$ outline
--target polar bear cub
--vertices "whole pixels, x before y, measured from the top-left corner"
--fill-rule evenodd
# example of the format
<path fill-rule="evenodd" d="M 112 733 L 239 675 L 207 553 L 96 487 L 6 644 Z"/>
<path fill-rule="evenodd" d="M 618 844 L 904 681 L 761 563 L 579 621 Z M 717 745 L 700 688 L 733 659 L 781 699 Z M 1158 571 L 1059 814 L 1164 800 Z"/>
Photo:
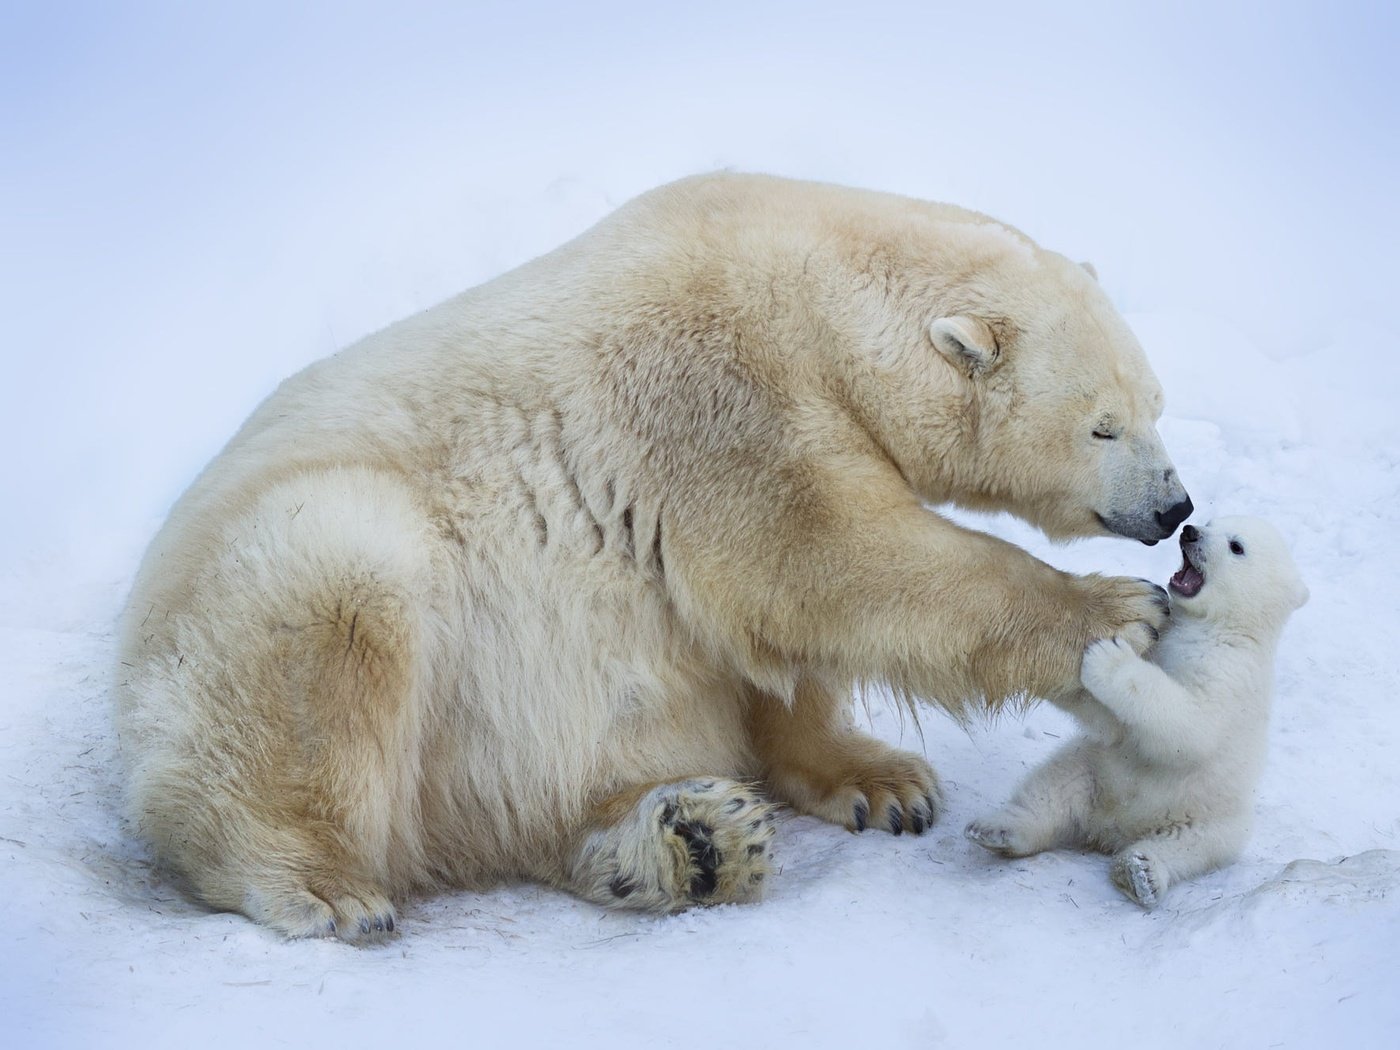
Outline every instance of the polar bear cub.
<path fill-rule="evenodd" d="M 1183 566 L 1170 580 L 1172 625 L 1146 659 L 1119 638 L 1094 641 L 1086 648 L 1080 677 L 1088 694 L 1075 712 L 1087 731 L 1033 772 L 1002 811 L 967 825 L 966 836 L 987 849 L 1009 856 L 1024 856 L 1063 846 L 1087 846 L 1115 854 L 1111 872 L 1114 883 L 1130 898 L 1149 909 L 1158 904 L 1171 883 L 1209 872 L 1234 860 L 1249 834 L 1252 792 L 1263 766 L 1275 651 L 1286 618 L 1309 596 L 1282 538 L 1267 521 L 1230 516 L 1199 529 L 1186 525 L 1181 534 Z"/>

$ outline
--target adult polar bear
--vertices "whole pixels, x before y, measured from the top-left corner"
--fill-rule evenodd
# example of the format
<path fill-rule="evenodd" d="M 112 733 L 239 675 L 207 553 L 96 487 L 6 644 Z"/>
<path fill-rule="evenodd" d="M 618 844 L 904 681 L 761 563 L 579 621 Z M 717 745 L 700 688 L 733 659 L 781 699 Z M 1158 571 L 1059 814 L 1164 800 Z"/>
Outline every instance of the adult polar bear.
<path fill-rule="evenodd" d="M 690 179 L 645 195 L 561 249 L 381 332 L 289 379 L 262 405 L 177 504 L 142 564 L 123 623 L 119 720 L 132 812 L 157 852 L 210 905 L 240 911 L 289 935 L 379 936 L 393 929 L 392 899 L 408 892 L 527 876 L 607 904 L 665 910 L 756 895 L 767 870 L 767 802 L 736 778 L 762 779 L 772 797 L 847 827 L 921 831 L 937 814 L 939 786 L 927 763 L 851 730 L 846 713 L 851 684 L 871 680 L 949 708 L 1028 694 L 1065 702 L 1078 690 L 1080 657 L 1090 639 L 1125 635 L 1144 648 L 1165 614 L 1161 591 L 1139 580 L 1071 576 L 926 510 L 925 502 L 1012 511 L 1056 538 L 1116 533 L 1152 542 L 1170 535 L 1191 508 L 1154 429 L 1162 394 L 1139 347 L 1088 272 L 1004 226 L 961 209 L 841 188 L 727 174 Z"/>

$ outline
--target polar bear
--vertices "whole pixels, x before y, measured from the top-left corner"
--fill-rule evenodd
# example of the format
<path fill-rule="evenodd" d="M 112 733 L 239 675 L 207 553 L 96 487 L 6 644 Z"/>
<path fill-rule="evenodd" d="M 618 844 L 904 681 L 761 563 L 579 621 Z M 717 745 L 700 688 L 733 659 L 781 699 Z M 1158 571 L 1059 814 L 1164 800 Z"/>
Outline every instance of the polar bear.
<path fill-rule="evenodd" d="M 390 933 L 403 895 L 527 877 L 604 904 L 661 911 L 758 897 L 768 873 L 774 801 L 853 829 L 922 832 L 939 813 L 940 785 L 928 763 L 854 731 L 847 717 L 852 684 L 871 681 L 952 710 L 1035 695 L 1061 701 L 1077 694 L 1080 653 L 1093 637 L 1120 636 L 1144 650 L 1166 618 L 1166 594 L 1144 580 L 1063 574 L 1006 542 L 957 526 L 925 505 L 943 503 L 1016 513 L 1055 538 L 1116 534 L 1151 543 L 1171 535 L 1192 507 L 1155 429 L 1163 394 L 1134 338 L 1087 270 L 975 212 L 887 195 L 765 177 L 719 173 L 646 193 L 564 247 L 314 364 L 273 392 L 177 503 L 141 565 L 123 620 L 117 707 L 131 813 L 159 859 L 210 906 L 239 911 L 285 934 L 374 939 Z"/>
<path fill-rule="evenodd" d="M 1003 811 L 967 825 L 966 836 L 983 847 L 1010 856 L 1023 856 L 1062 846 L 1083 845 L 1114 853 L 1112 881 L 1130 898 L 1148 909 L 1157 906 L 1171 883 L 1199 875 L 1233 862 L 1248 836 L 1252 792 L 1263 766 L 1276 645 L 1286 620 L 1309 596 L 1282 538 L 1270 524 L 1255 518 L 1227 517 L 1199 529 L 1189 525 L 1181 531 L 1182 567 L 1168 584 L 1173 597 L 1172 625 L 1146 660 L 1121 638 L 1096 640 L 1085 651 L 1081 679 L 1092 700 L 1074 709 L 1090 733 L 1066 746 L 1028 777 Z"/>

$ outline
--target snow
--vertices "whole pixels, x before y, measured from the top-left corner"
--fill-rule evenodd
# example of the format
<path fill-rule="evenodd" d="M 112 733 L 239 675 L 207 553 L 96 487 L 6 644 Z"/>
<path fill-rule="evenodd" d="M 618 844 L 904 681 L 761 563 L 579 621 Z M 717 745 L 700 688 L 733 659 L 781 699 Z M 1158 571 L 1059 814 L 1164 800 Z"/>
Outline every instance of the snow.
<path fill-rule="evenodd" d="M 1391 1046 L 1400 1027 L 1400 659 L 1400 553 L 1400 360 L 1394 315 L 1397 159 L 1395 16 L 1359 5 L 1179 6 L 1157 15 L 1122 7 L 985 5 L 975 11 L 923 5 L 712 5 L 689 20 L 641 5 L 483 13 L 467 5 L 181 8 L 137 4 L 78 11 L 56 4 L 0 12 L 1 316 L 5 317 L 0 543 L 0 886 L 10 910 L 0 962 L 0 1009 L 13 1046 L 363 1045 L 391 1038 L 488 1046 L 930 1045 Z M 109 697 L 115 612 L 164 509 L 276 379 L 367 331 L 550 248 L 647 186 L 718 165 L 818 178 L 954 201 L 984 210 L 1095 266 L 1144 344 L 1168 392 L 1163 434 L 1200 511 L 1266 515 L 1290 537 L 1313 594 L 1283 638 L 1269 765 L 1258 794 L 1256 832 L 1239 864 L 1172 890 L 1163 909 L 1145 914 L 1110 886 L 1105 858 L 1068 852 L 999 861 L 961 839 L 961 826 L 1006 795 L 1074 726 L 1049 707 L 964 730 L 932 711 L 916 727 L 877 700 L 869 709 L 874 733 L 928 753 L 948 787 L 949 811 L 927 836 L 852 835 L 806 817 L 785 820 L 768 901 L 661 918 L 610 913 L 528 884 L 404 903 L 400 938 L 380 948 L 279 940 L 237 916 L 205 914 L 156 877 L 121 823 Z M 1025 525 L 1001 518 L 979 522 L 1065 568 L 1167 578 L 1176 552 L 1103 539 L 1054 548 Z"/>

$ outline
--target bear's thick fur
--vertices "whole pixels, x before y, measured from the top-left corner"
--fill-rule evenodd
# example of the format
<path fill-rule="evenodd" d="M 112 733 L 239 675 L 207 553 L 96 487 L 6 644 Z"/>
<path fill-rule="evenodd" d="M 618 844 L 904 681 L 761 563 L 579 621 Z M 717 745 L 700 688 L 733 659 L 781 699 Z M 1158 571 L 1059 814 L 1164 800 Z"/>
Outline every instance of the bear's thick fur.
<path fill-rule="evenodd" d="M 1245 843 L 1251 821 L 1251 794 L 1263 767 L 1276 647 L 1286 620 L 1309 596 L 1282 538 L 1270 524 L 1255 518 L 1232 517 L 1182 531 L 1183 567 L 1170 583 L 1174 611 L 1171 627 L 1146 660 L 1120 639 L 1101 639 L 1087 647 L 1081 675 L 1089 697 L 1073 708 L 1089 732 L 1060 750 L 1026 779 L 1004 810 L 968 825 L 967 836 L 988 849 L 1014 857 L 1063 846 L 1087 846 L 1115 854 L 1111 878 L 1131 899 L 1148 908 L 1156 907 L 1171 883 L 1197 876 L 1231 862 Z"/>
<path fill-rule="evenodd" d="M 1161 591 L 1138 580 L 1065 575 L 1002 541 L 951 524 L 924 503 L 1010 510 L 1057 538 L 1115 533 L 1153 542 L 1172 533 L 1190 506 L 1154 429 L 1163 397 L 1138 345 L 1088 271 L 980 214 L 887 195 L 727 173 L 691 179 L 646 194 L 559 250 L 379 333 L 284 382 L 180 499 L 142 564 L 124 620 L 118 716 L 134 815 L 157 852 L 202 899 L 296 935 L 376 936 L 393 928 L 392 898 L 411 891 L 534 877 L 610 905 L 666 910 L 757 895 L 768 868 L 768 796 L 849 827 L 920 831 L 937 816 L 939 784 L 926 762 L 852 731 L 846 713 L 852 683 L 868 680 L 952 709 L 1032 695 L 1063 701 L 1077 692 L 1080 655 L 1090 639 L 1121 634 L 1145 649 L 1166 614 Z"/>

